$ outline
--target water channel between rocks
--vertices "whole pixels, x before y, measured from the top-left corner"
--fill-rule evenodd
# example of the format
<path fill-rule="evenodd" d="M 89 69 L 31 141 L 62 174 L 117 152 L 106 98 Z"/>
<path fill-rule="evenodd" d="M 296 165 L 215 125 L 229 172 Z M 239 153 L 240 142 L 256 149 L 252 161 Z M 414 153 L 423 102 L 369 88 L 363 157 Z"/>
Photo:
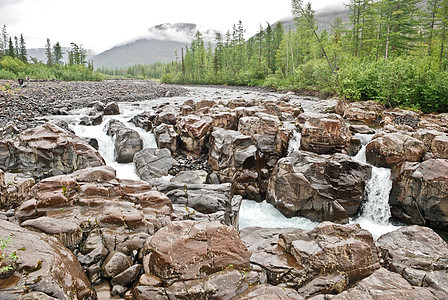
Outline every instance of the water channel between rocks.
<path fill-rule="evenodd" d="M 102 124 L 95 126 L 89 126 L 77 125 L 81 116 L 85 115 L 85 111 L 75 111 L 72 115 L 63 117 L 70 125 L 75 134 L 83 138 L 94 138 L 98 141 L 99 151 L 105 160 L 107 165 L 116 169 L 118 178 L 140 180 L 134 169 L 133 163 L 122 164 L 115 161 L 114 156 L 114 143 L 111 137 L 107 135 L 104 128 L 111 118 L 122 122 L 139 133 L 144 143 L 144 148 L 158 148 L 153 134 L 135 126 L 128 121 L 144 111 L 153 111 L 159 106 L 166 103 L 180 105 L 189 99 L 198 100 L 206 99 L 215 101 L 237 99 L 258 99 L 274 100 L 280 98 L 279 94 L 255 91 L 222 88 L 200 87 L 188 87 L 189 93 L 182 97 L 160 98 L 138 103 L 119 103 L 120 115 L 110 116 L 104 116 Z M 361 213 L 357 218 L 351 219 L 349 223 L 359 223 L 361 227 L 370 231 L 375 238 L 385 233 L 395 230 L 399 226 L 392 225 L 389 220 L 390 214 L 388 202 L 389 194 L 392 184 L 390 177 L 390 169 L 372 167 L 372 176 L 370 181 L 366 183 L 366 194 Z M 239 229 L 255 226 L 270 228 L 299 228 L 308 230 L 313 228 L 318 224 L 302 217 L 287 218 L 275 208 L 265 201 L 260 203 L 244 199 L 241 206 L 239 216 Z M 314 98 L 293 96 L 290 100 L 299 102 L 306 112 L 315 112 L 318 99 Z M 353 159 L 359 162 L 366 163 L 365 152 L 365 147 L 373 135 L 356 134 L 362 142 L 363 148 Z M 290 140 L 288 153 L 298 150 L 300 145 L 300 134 L 297 130 Z"/>

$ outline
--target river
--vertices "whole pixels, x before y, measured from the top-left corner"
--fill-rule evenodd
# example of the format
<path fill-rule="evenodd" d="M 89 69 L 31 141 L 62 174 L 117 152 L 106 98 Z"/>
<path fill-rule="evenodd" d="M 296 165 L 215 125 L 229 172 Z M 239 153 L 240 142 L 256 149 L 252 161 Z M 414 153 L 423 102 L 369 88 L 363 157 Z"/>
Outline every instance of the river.
<path fill-rule="evenodd" d="M 87 126 L 77 125 L 81 116 L 86 115 L 84 110 L 74 111 L 72 115 L 62 117 L 70 123 L 70 128 L 79 136 L 85 138 L 96 138 L 99 144 L 99 151 L 108 165 L 116 169 L 118 178 L 139 180 L 132 163 L 124 164 L 117 163 L 114 159 L 114 148 L 112 138 L 106 134 L 104 128 L 108 121 L 113 118 L 121 121 L 129 127 L 138 131 L 144 143 L 144 148 L 156 148 L 157 145 L 153 134 L 135 126 L 129 122 L 131 118 L 145 111 L 153 111 L 159 106 L 167 103 L 179 106 L 184 102 L 190 99 L 197 100 L 207 99 L 216 101 L 238 99 L 259 99 L 274 100 L 279 98 L 283 95 L 258 90 L 230 88 L 200 87 L 186 87 L 189 92 L 184 96 L 180 97 L 160 98 L 143 102 L 119 103 L 120 111 L 120 116 L 104 116 L 102 124 L 95 126 Z M 361 214 L 356 219 L 351 219 L 349 223 L 359 223 L 361 227 L 371 232 L 376 239 L 383 234 L 394 230 L 399 227 L 390 223 L 390 211 L 388 203 L 389 193 L 392 186 L 389 169 L 373 167 L 371 180 L 366 185 L 365 201 L 362 206 Z M 271 205 L 265 202 L 258 203 L 254 201 L 244 200 L 241 206 L 239 223 L 240 229 L 253 226 L 268 227 L 291 227 L 305 229 L 312 229 L 318 224 L 302 217 L 287 218 Z M 306 112 L 317 112 L 316 105 L 319 99 L 311 97 L 292 96 L 291 101 L 300 103 Z M 365 146 L 373 135 L 357 135 L 361 140 L 364 148 L 353 158 L 357 161 L 367 163 L 365 157 Z M 297 150 L 300 144 L 300 133 L 296 131 L 289 145 L 289 152 Z"/>

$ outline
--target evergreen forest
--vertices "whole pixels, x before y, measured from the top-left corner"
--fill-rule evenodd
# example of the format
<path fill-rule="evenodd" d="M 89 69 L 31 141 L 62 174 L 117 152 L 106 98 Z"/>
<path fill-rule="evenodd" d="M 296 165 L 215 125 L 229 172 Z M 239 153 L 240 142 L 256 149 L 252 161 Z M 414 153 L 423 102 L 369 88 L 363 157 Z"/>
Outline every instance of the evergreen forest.
<path fill-rule="evenodd" d="M 225 35 L 216 34 L 215 45 L 205 44 L 201 33 L 197 32 L 193 42 L 176 55 L 177 59 L 167 66 L 161 81 L 168 83 L 244 85 L 259 86 L 343 97 L 352 100 L 374 100 L 382 102 L 391 107 L 400 106 L 425 112 L 446 112 L 448 108 L 448 0 L 430 0 L 422 2 L 417 0 L 351 0 L 346 4 L 349 10 L 349 23 L 344 23 L 339 17 L 333 21 L 330 30 L 319 30 L 311 4 L 296 0 L 292 0 L 292 10 L 297 29 L 285 32 L 280 23 L 273 26 L 269 24 L 248 40 L 244 39 L 245 30 L 242 23 L 235 24 Z"/>
<path fill-rule="evenodd" d="M 27 53 L 26 44 L 22 34 L 18 37 L 11 37 L 7 32 L 6 25 L 3 25 L 0 34 L 0 79 L 13 79 L 29 77 L 35 79 L 53 79 L 69 81 L 83 81 L 81 80 L 96 81 L 101 80 L 105 77 L 98 72 L 94 72 L 93 63 L 86 60 L 86 50 L 81 46 L 79 46 L 75 43 L 71 43 L 71 47 L 67 54 L 68 59 L 67 63 L 63 61 L 63 52 L 59 42 L 52 45 L 48 38 L 46 42 L 45 49 L 46 62 L 40 62 L 30 57 Z"/>

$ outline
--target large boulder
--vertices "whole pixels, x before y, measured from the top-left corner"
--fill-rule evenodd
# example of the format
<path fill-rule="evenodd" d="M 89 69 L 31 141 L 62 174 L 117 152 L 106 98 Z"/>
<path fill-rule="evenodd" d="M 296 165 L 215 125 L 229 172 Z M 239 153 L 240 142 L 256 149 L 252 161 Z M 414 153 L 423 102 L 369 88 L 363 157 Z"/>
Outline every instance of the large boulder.
<path fill-rule="evenodd" d="M 135 154 L 143 149 L 143 142 L 138 132 L 132 129 L 126 127 L 122 122 L 115 120 L 110 120 L 107 126 L 107 133 L 113 137 L 115 150 L 114 155 L 116 161 L 120 163 L 128 163 L 132 162 Z"/>
<path fill-rule="evenodd" d="M 279 300 L 283 299 L 296 300 L 300 300 L 305 299 L 297 293 L 294 289 L 287 288 L 265 284 L 261 284 L 252 287 L 243 293 L 231 299 L 238 300 L 265 299 Z"/>
<path fill-rule="evenodd" d="M 134 160 L 134 164 L 136 172 L 142 180 L 149 181 L 154 178 L 159 178 L 168 175 L 171 168 L 174 166 L 178 165 L 177 161 L 172 158 L 170 150 L 166 149 L 160 149 L 146 148 L 135 154 Z"/>
<path fill-rule="evenodd" d="M 166 281 L 175 280 L 185 280 L 203 277 L 229 267 L 240 269 L 248 268 L 250 254 L 240 238 L 237 231 L 233 227 L 223 225 L 218 222 L 210 222 L 176 221 L 157 231 L 154 235 L 147 243 L 144 250 L 144 266 L 146 271 L 161 278 Z"/>
<path fill-rule="evenodd" d="M 367 161 L 376 166 L 381 167 L 392 167 L 392 166 L 404 161 L 416 162 L 421 161 L 426 151 L 423 142 L 405 134 L 401 133 L 381 133 L 373 138 L 366 147 L 366 157 Z"/>
<path fill-rule="evenodd" d="M 344 153 L 348 153 L 350 145 L 350 141 L 352 140 L 352 135 L 348 125 L 344 122 L 340 116 L 333 114 L 328 114 L 324 115 L 319 115 L 308 118 L 302 126 L 300 150 L 315 152 L 319 154 Z"/>
<path fill-rule="evenodd" d="M 71 173 L 75 170 L 105 165 L 104 160 L 99 153 L 86 142 L 70 132 L 50 123 L 23 132 L 14 140 L 0 140 L 0 168 L 16 173 L 24 172 L 28 172 L 36 178 L 48 177 L 53 174 L 64 173 L 66 174 Z"/>
<path fill-rule="evenodd" d="M 165 194 L 172 202 L 177 216 L 181 219 L 206 220 L 208 219 L 217 220 L 224 224 L 233 226 L 238 229 L 239 211 L 242 200 L 242 197 L 238 195 L 233 195 L 230 183 L 220 184 L 194 184 L 174 181 L 167 183 L 155 183 L 157 190 Z M 203 219 L 201 214 L 203 214 Z"/>
<path fill-rule="evenodd" d="M 384 106 L 380 103 L 371 101 L 363 101 L 361 102 L 357 102 L 343 103 L 343 102 L 339 104 L 339 109 L 343 106 L 343 110 L 341 113 L 344 118 L 353 121 L 358 121 L 370 123 L 374 122 L 378 122 L 381 118 L 381 113 L 385 110 Z"/>
<path fill-rule="evenodd" d="M 13 251 L 16 251 L 18 258 L 15 262 L 14 271 L 14 275 L 4 279 L 0 279 L 0 298 L 5 299 L 17 299 L 18 295 L 27 293 L 31 291 L 39 291 L 44 295 L 50 296 L 60 299 L 97 299 L 96 294 L 91 285 L 84 271 L 73 253 L 52 237 L 25 229 L 6 221 L 0 220 L 0 238 L 4 239 L 11 236 L 11 243 L 4 251 L 8 254 Z"/>
<path fill-rule="evenodd" d="M 355 161 L 345 154 L 321 155 L 297 150 L 287 157 L 280 159 L 270 178 L 267 196 L 267 201 L 271 203 L 287 217 L 303 216 L 315 221 L 331 221 L 341 223 L 347 223 L 349 217 L 355 216 L 364 198 L 364 188 L 371 175 L 371 167 Z"/>
<path fill-rule="evenodd" d="M 208 143 L 209 135 L 212 129 L 212 121 L 211 117 L 207 116 L 188 115 L 179 118 L 176 127 L 179 133 L 180 138 L 182 142 L 181 147 L 185 150 L 192 153 L 199 154 L 206 153 L 208 150 Z"/>
<path fill-rule="evenodd" d="M 158 148 L 162 149 L 163 148 L 169 149 L 172 153 L 176 153 L 178 150 L 180 146 L 180 139 L 174 127 L 174 125 L 164 124 L 160 124 L 160 125 L 154 128 L 153 133 L 154 133 Z"/>
<path fill-rule="evenodd" d="M 379 248 L 382 253 L 385 267 L 391 271 L 401 274 L 412 286 L 425 286 L 444 293 L 444 298 L 448 298 L 448 244 L 437 234 L 432 229 L 413 225 L 399 228 L 395 231 L 385 234 L 378 239 Z"/>
<path fill-rule="evenodd" d="M 394 217 L 403 222 L 409 224 L 425 225 L 436 228 L 448 230 L 448 160 L 444 159 L 430 159 L 420 163 L 406 163 L 396 166 L 393 170 L 392 174 L 393 186 L 390 195 L 390 200 L 391 212 Z"/>
<path fill-rule="evenodd" d="M 334 300 L 342 300 L 363 299 L 370 300 L 393 299 L 433 299 L 431 300 L 442 299 L 448 297 L 445 293 L 424 287 L 418 287 L 412 286 L 398 274 L 387 270 L 384 267 L 377 270 L 370 276 L 359 282 L 349 289 L 331 298 Z"/>
<path fill-rule="evenodd" d="M 236 270 L 232 266 L 221 271 L 212 274 L 202 279 L 194 279 L 186 281 L 175 282 L 171 285 L 167 287 L 163 287 L 139 284 L 132 292 L 133 299 L 146 299 L 150 300 L 157 299 L 234 299 L 241 293 L 244 292 L 251 286 L 258 286 L 266 281 L 264 276 L 252 271 L 246 271 Z M 142 277 L 146 275 L 145 273 Z"/>
<path fill-rule="evenodd" d="M 372 235 L 367 231 L 360 228 L 358 224 L 348 225 L 339 225 L 329 222 L 325 222 L 320 224 L 312 230 L 306 231 L 299 229 L 280 229 L 246 228 L 241 231 L 241 237 L 248 246 L 252 254 L 251 259 L 252 266 L 261 267 L 267 275 L 269 284 L 284 284 L 289 287 L 296 289 L 304 296 L 308 297 L 321 294 L 340 292 L 348 288 L 348 286 L 370 275 L 380 267 L 378 253 Z"/>

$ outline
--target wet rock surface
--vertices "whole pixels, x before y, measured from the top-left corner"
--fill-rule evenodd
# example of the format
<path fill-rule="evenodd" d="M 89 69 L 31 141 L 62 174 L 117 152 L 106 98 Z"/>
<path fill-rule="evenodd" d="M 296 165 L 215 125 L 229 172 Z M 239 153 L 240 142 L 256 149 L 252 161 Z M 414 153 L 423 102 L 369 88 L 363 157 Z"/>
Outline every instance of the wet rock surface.
<path fill-rule="evenodd" d="M 388 233 L 382 236 L 377 240 L 385 262 L 385 267 L 391 271 L 400 274 L 413 286 L 418 286 L 429 287 L 439 292 L 444 298 L 448 296 L 448 288 L 447 284 L 448 280 L 448 244 L 430 228 L 413 225 L 401 228 L 393 232 Z"/>
<path fill-rule="evenodd" d="M 390 196 L 391 214 L 402 222 L 409 224 L 428 225 L 434 228 L 448 230 L 448 209 L 447 205 L 448 183 L 448 160 L 444 159 L 430 159 L 420 163 L 413 163 L 407 162 L 396 167 L 393 170 L 392 176 L 393 184 Z"/>
<path fill-rule="evenodd" d="M 364 198 L 364 188 L 371 175 L 371 167 L 353 160 L 348 156 L 343 154 L 327 155 L 317 155 L 313 153 L 302 151 L 298 151 L 285 158 L 281 159 L 274 170 L 269 182 L 267 200 L 285 215 L 289 217 L 296 216 L 303 216 L 315 221 L 331 221 L 341 223 L 348 223 L 348 218 L 356 215 Z"/>
<path fill-rule="evenodd" d="M 23 228 L 6 221 L 0 220 L 0 237 L 5 238 L 11 236 L 12 241 L 9 251 L 16 251 L 18 256 L 17 263 L 17 268 L 12 276 L 5 278 L 0 278 L 0 298 L 5 299 L 17 299 L 21 293 L 27 293 L 29 289 L 42 292 L 43 294 L 50 295 L 58 299 L 96 299 L 96 294 L 75 255 L 54 238 L 42 233 L 37 233 Z"/>

